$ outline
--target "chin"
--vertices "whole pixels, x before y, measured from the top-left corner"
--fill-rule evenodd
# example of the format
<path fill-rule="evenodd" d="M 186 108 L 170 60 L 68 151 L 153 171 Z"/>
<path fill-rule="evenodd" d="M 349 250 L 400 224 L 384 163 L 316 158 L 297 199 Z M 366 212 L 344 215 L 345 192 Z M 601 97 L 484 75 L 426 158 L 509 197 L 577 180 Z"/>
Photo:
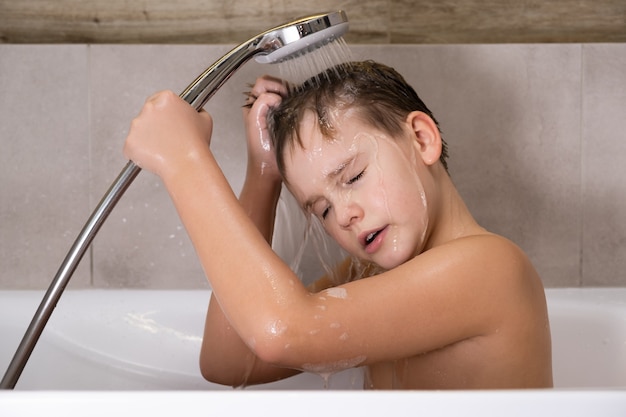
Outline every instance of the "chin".
<path fill-rule="evenodd" d="M 394 254 L 394 256 L 378 261 L 374 261 L 379 267 L 385 270 L 390 270 L 395 268 L 403 264 L 409 260 L 413 258 L 413 256 L 397 256 L 401 254 Z"/>

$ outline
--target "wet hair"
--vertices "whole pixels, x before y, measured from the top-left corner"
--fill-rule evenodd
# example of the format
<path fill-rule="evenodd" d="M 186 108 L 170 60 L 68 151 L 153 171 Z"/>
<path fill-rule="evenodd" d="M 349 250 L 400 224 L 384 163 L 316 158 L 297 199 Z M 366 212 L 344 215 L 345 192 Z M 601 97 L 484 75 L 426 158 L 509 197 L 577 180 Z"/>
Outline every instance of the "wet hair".
<path fill-rule="evenodd" d="M 431 117 L 439 129 L 439 125 L 432 113 L 414 90 L 397 71 L 390 67 L 373 61 L 363 61 L 346 63 L 329 69 L 297 86 L 290 88 L 290 94 L 268 116 L 268 125 L 276 154 L 278 168 L 285 179 L 285 152 L 296 144 L 303 146 L 299 133 L 300 125 L 306 112 L 311 111 L 316 115 L 320 133 L 329 138 L 333 138 L 334 130 L 332 114 L 337 110 L 356 109 L 360 118 L 366 123 L 393 137 L 402 133 L 402 124 L 406 119 L 407 115 L 413 111 L 421 111 Z M 440 160 L 447 171 L 447 144 L 442 140 L 442 150 Z"/>

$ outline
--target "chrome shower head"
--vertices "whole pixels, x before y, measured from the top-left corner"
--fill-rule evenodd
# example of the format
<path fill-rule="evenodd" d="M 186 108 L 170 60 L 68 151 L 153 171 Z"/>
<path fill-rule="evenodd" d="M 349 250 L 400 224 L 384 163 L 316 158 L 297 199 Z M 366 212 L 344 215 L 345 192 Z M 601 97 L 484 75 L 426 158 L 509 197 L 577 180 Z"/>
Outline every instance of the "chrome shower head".
<path fill-rule="evenodd" d="M 344 11 L 329 13 L 306 17 L 273 29 L 258 36 L 259 41 L 258 46 L 259 53 L 254 59 L 260 63 L 278 63 L 306 53 L 341 37 L 348 29 L 348 20 Z"/>
<path fill-rule="evenodd" d="M 315 50 L 341 37 L 348 29 L 348 19 L 345 12 L 340 11 L 321 14 L 304 17 L 271 29 L 256 36 L 234 48 L 208 68 L 191 84 L 181 93 L 181 97 L 198 110 L 202 108 L 210 98 L 239 67 L 253 57 L 260 63 L 279 63 Z"/>

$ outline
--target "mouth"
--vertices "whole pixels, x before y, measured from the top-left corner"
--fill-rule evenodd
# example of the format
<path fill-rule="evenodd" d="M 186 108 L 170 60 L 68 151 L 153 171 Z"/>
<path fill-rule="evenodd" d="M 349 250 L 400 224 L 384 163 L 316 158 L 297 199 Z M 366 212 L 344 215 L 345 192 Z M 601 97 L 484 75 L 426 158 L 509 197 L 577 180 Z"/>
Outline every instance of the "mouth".
<path fill-rule="evenodd" d="M 361 234 L 360 239 L 361 244 L 367 252 L 372 252 L 376 250 L 380 245 L 382 238 L 382 234 L 387 228 L 387 226 L 383 227 L 383 228 Z"/>
<path fill-rule="evenodd" d="M 365 244 L 366 246 L 370 244 L 380 232 L 381 231 L 377 231 L 369 234 L 365 237 Z"/>

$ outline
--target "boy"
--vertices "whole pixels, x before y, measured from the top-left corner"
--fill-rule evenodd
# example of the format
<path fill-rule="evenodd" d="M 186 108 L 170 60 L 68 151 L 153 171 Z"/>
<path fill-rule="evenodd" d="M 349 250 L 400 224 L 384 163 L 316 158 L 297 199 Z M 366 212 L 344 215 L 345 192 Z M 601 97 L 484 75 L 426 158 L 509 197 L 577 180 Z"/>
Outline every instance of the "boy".
<path fill-rule="evenodd" d="M 161 176 L 187 229 L 213 289 L 207 317 L 201 355 L 201 371 L 208 380 L 234 386 L 271 381 L 305 371 L 327 374 L 349 367 L 366 366 L 366 388 L 447 389 L 552 387 L 550 333 L 542 283 L 530 262 L 516 245 L 479 227 L 467 209 L 447 173 L 444 144 L 435 119 L 411 87 L 393 69 L 370 61 L 341 66 L 290 94 L 282 81 L 267 77 L 257 80 L 244 111 L 248 146 L 247 176 L 238 202 L 206 144 L 210 141 L 212 122 L 208 113 L 195 111 L 170 91 L 152 96 L 132 126 L 124 151 L 131 160 Z M 333 279 L 326 277 L 308 290 L 270 248 L 275 209 L 283 181 L 304 210 L 320 220 L 324 228 L 355 260 L 340 264 Z"/>

